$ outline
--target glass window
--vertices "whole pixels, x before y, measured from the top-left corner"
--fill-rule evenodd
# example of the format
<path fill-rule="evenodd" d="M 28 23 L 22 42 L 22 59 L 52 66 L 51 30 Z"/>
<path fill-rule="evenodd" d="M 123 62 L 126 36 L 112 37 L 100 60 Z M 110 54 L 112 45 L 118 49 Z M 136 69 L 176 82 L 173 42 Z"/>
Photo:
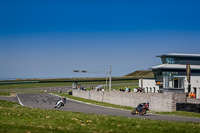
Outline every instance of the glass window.
<path fill-rule="evenodd" d="M 163 64 L 178 64 L 179 62 L 179 58 L 171 57 L 162 57 L 161 59 Z"/>

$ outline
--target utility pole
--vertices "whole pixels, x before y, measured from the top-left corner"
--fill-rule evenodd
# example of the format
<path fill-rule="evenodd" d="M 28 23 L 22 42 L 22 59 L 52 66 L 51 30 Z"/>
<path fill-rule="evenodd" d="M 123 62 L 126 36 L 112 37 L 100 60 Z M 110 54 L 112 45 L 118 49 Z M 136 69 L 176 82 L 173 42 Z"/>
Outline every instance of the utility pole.
<path fill-rule="evenodd" d="M 106 71 L 106 92 L 107 90 L 107 83 L 108 75 L 108 71 Z"/>
<path fill-rule="evenodd" d="M 112 66 L 110 64 L 109 76 L 110 76 L 109 81 L 109 91 L 111 91 L 111 83 L 112 71 Z"/>
<path fill-rule="evenodd" d="M 141 75 L 141 89 L 143 89 L 143 77 Z"/>

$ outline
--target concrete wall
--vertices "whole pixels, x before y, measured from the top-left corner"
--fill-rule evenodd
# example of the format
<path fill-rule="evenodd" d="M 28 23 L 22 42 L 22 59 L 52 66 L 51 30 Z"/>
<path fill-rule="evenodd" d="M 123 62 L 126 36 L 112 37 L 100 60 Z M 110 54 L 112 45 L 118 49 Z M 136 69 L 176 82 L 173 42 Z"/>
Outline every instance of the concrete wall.
<path fill-rule="evenodd" d="M 187 98 L 187 103 L 195 103 L 200 104 L 200 99 Z"/>
<path fill-rule="evenodd" d="M 182 103 L 187 103 L 186 94 L 176 93 L 140 93 L 128 92 L 130 93 L 117 91 L 113 92 L 105 92 L 89 91 L 73 90 L 73 96 L 99 101 L 113 104 L 125 106 L 135 107 L 140 103 L 144 102 L 149 101 L 150 106 L 150 110 L 157 111 L 175 111 L 176 109 L 176 104 L 177 102 Z"/>

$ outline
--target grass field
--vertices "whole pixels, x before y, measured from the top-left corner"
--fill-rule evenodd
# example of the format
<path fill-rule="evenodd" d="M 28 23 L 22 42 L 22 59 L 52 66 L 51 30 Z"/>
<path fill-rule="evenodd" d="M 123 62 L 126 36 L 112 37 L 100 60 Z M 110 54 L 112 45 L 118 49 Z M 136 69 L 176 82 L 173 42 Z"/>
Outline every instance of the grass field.
<path fill-rule="evenodd" d="M 90 132 L 94 133 L 107 132 L 112 132 L 116 133 L 121 132 L 125 133 L 132 132 L 142 133 L 147 132 L 165 132 L 188 133 L 195 132 L 195 133 L 200 131 L 200 124 L 195 123 L 181 122 L 162 121 L 154 120 L 131 118 L 116 116 L 107 116 L 91 114 L 87 114 L 70 112 L 55 110 L 49 110 L 39 109 L 24 107 L 12 102 L 0 101 L 0 114 L 1 119 L 0 120 L 0 132 L 5 133 L 16 133 L 49 132 Z"/>
<path fill-rule="evenodd" d="M 0 91 L 0 96 L 10 96 L 10 92 L 4 92 Z"/>
<path fill-rule="evenodd" d="M 50 87 L 65 86 L 73 86 L 71 85 L 75 82 L 54 82 L 50 83 L 34 83 L 18 84 L 12 84 L 0 85 L 0 89 L 19 89 L 34 88 L 39 88 Z M 98 82 L 79 82 L 82 86 L 87 85 L 95 85 L 104 84 L 107 82 L 105 81 L 100 82 L 96 81 Z M 134 83 L 132 82 L 134 81 L 130 80 L 127 80 L 123 81 L 115 81 L 111 82 L 114 84 L 125 83 L 123 84 L 129 83 L 127 84 Z M 135 83 L 137 84 L 138 82 L 137 80 L 135 81 L 134 82 Z M 119 87 L 112 86 L 115 87 L 116 89 Z"/>
<path fill-rule="evenodd" d="M 40 88 L 49 87 L 64 86 L 68 86 L 73 84 L 69 82 L 62 82 L 60 83 L 34 83 L 20 84 L 12 84 L 0 85 L 0 89 L 20 89 L 35 88 Z"/>

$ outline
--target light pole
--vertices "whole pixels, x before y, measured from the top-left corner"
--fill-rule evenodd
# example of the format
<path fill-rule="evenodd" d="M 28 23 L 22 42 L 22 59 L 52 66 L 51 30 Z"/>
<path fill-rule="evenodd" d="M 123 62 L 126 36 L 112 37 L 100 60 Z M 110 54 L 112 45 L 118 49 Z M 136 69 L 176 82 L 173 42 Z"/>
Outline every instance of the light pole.
<path fill-rule="evenodd" d="M 107 90 L 107 81 L 108 77 L 107 74 L 108 74 L 106 70 L 106 92 Z"/>
<path fill-rule="evenodd" d="M 110 64 L 110 70 L 108 71 L 109 75 L 109 91 L 111 91 L 111 84 L 112 70 L 112 66 Z M 84 70 L 79 71 L 81 70 L 73 70 L 73 72 L 77 72 L 88 73 L 88 71 Z M 107 77 L 108 79 L 107 74 L 107 70 L 106 73 L 106 91 L 107 89 Z M 105 71 L 104 70 L 104 72 L 105 72 Z"/>
<path fill-rule="evenodd" d="M 110 78 L 109 79 L 109 91 L 111 91 L 111 83 L 112 71 L 112 66 L 110 64 L 110 69 L 109 74 Z"/>

